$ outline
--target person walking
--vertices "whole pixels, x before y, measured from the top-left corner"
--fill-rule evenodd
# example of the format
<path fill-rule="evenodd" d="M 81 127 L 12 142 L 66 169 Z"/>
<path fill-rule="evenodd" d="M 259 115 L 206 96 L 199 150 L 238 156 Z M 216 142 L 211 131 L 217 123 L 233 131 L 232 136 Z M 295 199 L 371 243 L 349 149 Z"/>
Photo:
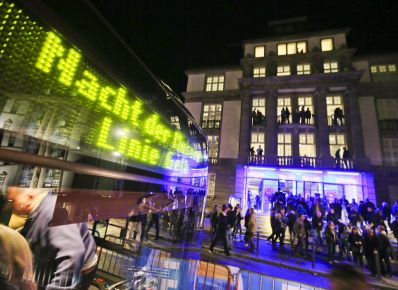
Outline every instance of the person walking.
<path fill-rule="evenodd" d="M 236 211 L 236 221 L 235 226 L 233 231 L 233 235 L 234 239 L 236 239 L 236 235 L 239 230 L 239 236 L 238 238 L 239 240 L 242 234 L 242 229 L 241 222 L 243 219 L 243 217 L 241 211 L 242 210 L 239 204 L 238 203 L 235 207 Z"/>
<path fill-rule="evenodd" d="M 212 240 L 217 229 L 218 219 L 219 212 L 218 211 L 218 206 L 216 203 L 213 207 L 213 209 L 210 218 L 211 225 L 210 234 L 210 240 Z"/>
<path fill-rule="evenodd" d="M 225 251 L 226 256 L 230 256 L 230 252 L 229 251 L 227 237 L 226 233 L 228 225 L 228 217 L 227 215 L 229 210 L 228 205 L 224 204 L 222 208 L 221 214 L 219 216 L 217 230 L 212 241 L 210 245 L 209 252 L 213 254 L 213 249 L 216 244 L 218 240 L 222 240 L 224 248 L 224 253 Z"/>
<path fill-rule="evenodd" d="M 306 231 L 304 222 L 305 216 L 301 214 L 299 214 L 293 228 L 294 234 L 294 251 L 295 255 L 298 255 L 298 249 L 301 249 L 301 254 L 306 257 L 307 255 L 305 248 L 306 246 L 305 239 L 306 241 Z"/>

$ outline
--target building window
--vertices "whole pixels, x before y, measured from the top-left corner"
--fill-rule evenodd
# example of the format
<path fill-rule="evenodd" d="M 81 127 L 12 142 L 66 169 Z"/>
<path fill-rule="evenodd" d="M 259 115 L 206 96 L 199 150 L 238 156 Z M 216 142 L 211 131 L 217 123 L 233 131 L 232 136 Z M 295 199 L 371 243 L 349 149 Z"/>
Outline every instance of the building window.
<path fill-rule="evenodd" d="M 279 65 L 277 68 L 277 76 L 285 76 L 290 75 L 290 66 L 288 65 Z"/>
<path fill-rule="evenodd" d="M 216 177 L 216 174 L 214 173 L 208 173 L 208 181 L 207 192 L 207 196 L 214 196 L 215 194 Z"/>
<path fill-rule="evenodd" d="M 264 151 L 265 143 L 265 135 L 264 133 L 252 132 L 251 135 L 251 145 L 249 146 L 253 147 L 255 153 L 256 151 L 260 146 Z"/>
<path fill-rule="evenodd" d="M 300 133 L 299 136 L 299 155 L 305 157 L 316 157 L 316 151 L 314 139 L 314 134 L 312 133 Z"/>
<path fill-rule="evenodd" d="M 342 96 L 338 95 L 335 96 L 327 96 L 326 99 L 328 121 L 328 126 L 339 126 L 344 125 L 345 118 L 343 100 Z"/>
<path fill-rule="evenodd" d="M 373 65 L 370 67 L 371 73 L 383 73 L 392 72 L 396 72 L 396 65 L 394 64 L 384 64 L 382 65 Z"/>
<path fill-rule="evenodd" d="M 172 116 L 170 117 L 172 125 L 174 126 L 179 130 L 180 130 L 180 126 L 179 117 L 177 116 Z"/>
<path fill-rule="evenodd" d="M 253 98 L 252 103 L 252 123 L 253 125 L 257 125 L 264 124 L 265 118 L 266 107 L 265 106 L 265 98 Z"/>
<path fill-rule="evenodd" d="M 321 39 L 321 51 L 330 51 L 334 49 L 333 40 L 333 38 L 327 38 L 325 39 Z"/>
<path fill-rule="evenodd" d="M 347 147 L 345 135 L 343 134 L 330 134 L 329 136 L 330 152 L 331 156 L 335 157 L 337 150 L 340 149 L 340 158 L 342 158 L 343 154 L 343 147 Z"/>
<path fill-rule="evenodd" d="M 309 73 L 311 73 L 311 69 L 310 64 L 298 64 L 297 67 L 297 75 L 311 74 Z"/>
<path fill-rule="evenodd" d="M 277 49 L 278 55 L 288 55 L 300 53 L 306 53 L 307 51 L 307 43 L 303 41 L 301 42 L 296 42 L 286 43 L 282 43 L 277 45 Z"/>
<path fill-rule="evenodd" d="M 256 58 L 264 57 L 265 55 L 265 46 L 256 46 L 255 48 L 255 52 L 254 54 Z"/>
<path fill-rule="evenodd" d="M 258 67 L 253 69 L 253 77 L 256 78 L 261 77 L 265 77 L 266 75 L 266 68 L 264 67 Z"/>
<path fill-rule="evenodd" d="M 279 97 L 277 101 L 277 111 L 278 117 L 277 115 L 278 121 L 277 119 L 278 124 L 281 124 L 290 123 L 290 116 L 292 111 L 291 102 L 291 98 L 289 97 Z"/>
<path fill-rule="evenodd" d="M 378 119 L 381 120 L 385 120 L 398 119 L 398 99 L 378 99 L 376 103 L 377 105 Z"/>
<path fill-rule="evenodd" d="M 313 124 L 314 120 L 313 116 L 314 112 L 313 100 L 312 96 L 299 96 L 298 99 L 298 108 L 299 112 L 298 116 L 299 120 L 293 122 L 297 123 L 306 124 Z"/>
<path fill-rule="evenodd" d="M 219 75 L 215 76 L 208 76 L 206 80 L 206 91 L 223 91 L 224 89 L 224 76 L 222 75 Z"/>
<path fill-rule="evenodd" d="M 216 159 L 218 158 L 219 144 L 219 136 L 215 135 L 208 135 L 208 142 L 209 158 L 212 159 Z"/>
<path fill-rule="evenodd" d="M 398 166 L 398 138 L 383 138 L 382 140 L 384 164 L 388 166 Z"/>
<path fill-rule="evenodd" d="M 333 62 L 324 62 L 324 66 L 323 64 L 324 69 L 324 73 L 333 73 L 338 72 L 338 63 L 335 61 L 331 61 Z"/>
<path fill-rule="evenodd" d="M 277 153 L 279 157 L 287 156 L 291 156 L 292 154 L 292 144 L 291 146 L 292 141 L 291 134 L 289 133 L 279 133 L 278 136 L 278 149 L 277 147 L 278 152 Z"/>
<path fill-rule="evenodd" d="M 202 128 L 220 128 L 221 118 L 222 109 L 222 105 L 220 104 L 206 104 L 203 109 L 202 120 Z"/>

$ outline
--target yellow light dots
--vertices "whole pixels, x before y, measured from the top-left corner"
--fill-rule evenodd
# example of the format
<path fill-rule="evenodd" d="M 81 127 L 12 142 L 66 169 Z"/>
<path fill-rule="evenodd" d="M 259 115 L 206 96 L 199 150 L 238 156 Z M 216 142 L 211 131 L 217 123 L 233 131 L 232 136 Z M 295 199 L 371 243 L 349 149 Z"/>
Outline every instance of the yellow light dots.
<path fill-rule="evenodd" d="M 114 150 L 114 147 L 108 143 L 109 136 L 110 132 L 110 129 L 112 125 L 112 121 L 111 118 L 107 117 L 106 116 L 103 120 L 99 133 L 97 142 L 97 146 L 100 148 L 102 148 L 108 150 Z"/>
<path fill-rule="evenodd" d="M 112 109 L 112 106 L 110 105 L 108 101 L 110 97 L 116 95 L 116 91 L 110 87 L 107 86 L 107 87 L 102 88 L 99 96 L 100 106 L 109 111 L 113 110 Z"/>
<path fill-rule="evenodd" d="M 75 50 L 70 48 L 66 58 L 67 59 L 61 59 L 58 64 L 57 68 L 62 71 L 58 80 L 62 83 L 67 86 L 70 86 L 74 77 L 77 68 L 81 58 L 81 54 Z"/>
<path fill-rule="evenodd" d="M 126 98 L 127 94 L 127 90 L 124 88 L 122 87 L 118 89 L 118 91 L 114 105 L 113 109 L 114 113 L 120 116 L 123 120 L 127 120 L 130 108 L 129 107 L 129 102 Z"/>
<path fill-rule="evenodd" d="M 86 69 L 83 73 L 84 78 L 75 82 L 75 84 L 78 89 L 78 93 L 90 100 L 95 101 L 97 97 L 99 87 L 98 78 L 92 73 L 87 70 Z"/>
<path fill-rule="evenodd" d="M 143 112 L 143 107 L 142 109 L 143 104 L 142 101 L 138 100 L 136 100 L 135 102 L 134 100 L 132 107 L 131 106 L 131 111 L 130 120 L 132 125 L 137 126 L 139 125 L 139 119 Z"/>
<path fill-rule="evenodd" d="M 136 140 L 132 139 L 131 138 L 127 152 L 127 156 L 128 156 L 135 159 L 139 159 L 141 154 L 141 149 L 142 147 L 140 142 Z"/>
<path fill-rule="evenodd" d="M 50 31 L 47 35 L 45 42 L 41 51 L 38 59 L 36 63 L 36 67 L 44 72 L 49 73 L 56 57 L 62 57 L 64 53 L 65 49 L 62 45 L 62 41 L 60 37 L 59 37 L 54 33 Z"/>

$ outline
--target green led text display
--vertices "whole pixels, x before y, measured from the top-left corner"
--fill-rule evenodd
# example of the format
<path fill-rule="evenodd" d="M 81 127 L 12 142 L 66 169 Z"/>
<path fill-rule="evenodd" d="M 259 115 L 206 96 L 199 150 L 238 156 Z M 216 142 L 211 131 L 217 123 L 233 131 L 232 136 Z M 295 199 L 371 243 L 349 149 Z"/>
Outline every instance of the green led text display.
<path fill-rule="evenodd" d="M 62 102 L 65 107 L 65 112 L 70 110 L 74 113 L 68 114 L 69 122 L 78 123 L 80 114 L 89 114 L 91 119 L 96 119 L 92 123 L 84 125 L 91 128 L 84 137 L 84 142 L 103 152 L 120 156 L 127 160 L 135 160 L 143 163 L 186 172 L 192 163 L 197 163 L 203 161 L 202 153 L 196 150 L 183 133 L 173 127 L 162 119 L 161 115 L 145 104 L 142 98 L 102 72 L 92 63 L 86 59 L 81 51 L 66 40 L 61 34 L 54 30 L 49 30 L 33 21 L 11 2 L 0 0 L 0 89 L 7 92 L 32 96 L 37 95 L 36 103 L 40 97 L 49 103 Z"/>

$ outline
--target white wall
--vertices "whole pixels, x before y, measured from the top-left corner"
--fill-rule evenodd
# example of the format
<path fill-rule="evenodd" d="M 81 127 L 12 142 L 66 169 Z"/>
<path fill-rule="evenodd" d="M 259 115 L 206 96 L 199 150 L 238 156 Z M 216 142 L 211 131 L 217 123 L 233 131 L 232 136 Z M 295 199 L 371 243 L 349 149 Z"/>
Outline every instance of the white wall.
<path fill-rule="evenodd" d="M 190 74 L 189 76 L 188 74 L 188 79 L 186 92 L 196 92 L 203 91 L 204 89 L 205 78 L 205 74 Z"/>
<path fill-rule="evenodd" d="M 228 70 L 225 75 L 225 90 L 235 90 L 239 88 L 238 82 L 239 78 L 242 78 L 242 71 L 232 71 L 228 72 Z"/>
<path fill-rule="evenodd" d="M 223 104 L 223 114 L 221 130 L 221 138 L 220 151 L 219 158 L 238 158 L 239 143 L 240 125 L 240 119 L 241 101 L 225 101 Z"/>
<path fill-rule="evenodd" d="M 364 70 L 364 72 L 361 77 L 360 82 L 362 83 L 366 83 L 371 82 L 371 78 L 369 68 L 369 62 L 366 60 L 360 60 L 362 61 L 357 61 L 353 62 L 353 67 L 357 70 Z"/>
<path fill-rule="evenodd" d="M 200 102 L 191 102 L 189 103 L 185 103 L 185 107 L 187 108 L 194 118 L 198 124 L 200 124 L 200 120 L 201 114 L 202 103 Z"/>
<path fill-rule="evenodd" d="M 379 132 L 377 125 L 378 124 L 375 105 L 374 97 L 370 96 L 361 97 L 359 99 L 359 105 L 361 117 L 361 121 L 363 130 L 363 134 L 365 149 L 366 156 L 369 158 L 372 165 L 383 165 L 382 155 L 381 148 Z"/>

